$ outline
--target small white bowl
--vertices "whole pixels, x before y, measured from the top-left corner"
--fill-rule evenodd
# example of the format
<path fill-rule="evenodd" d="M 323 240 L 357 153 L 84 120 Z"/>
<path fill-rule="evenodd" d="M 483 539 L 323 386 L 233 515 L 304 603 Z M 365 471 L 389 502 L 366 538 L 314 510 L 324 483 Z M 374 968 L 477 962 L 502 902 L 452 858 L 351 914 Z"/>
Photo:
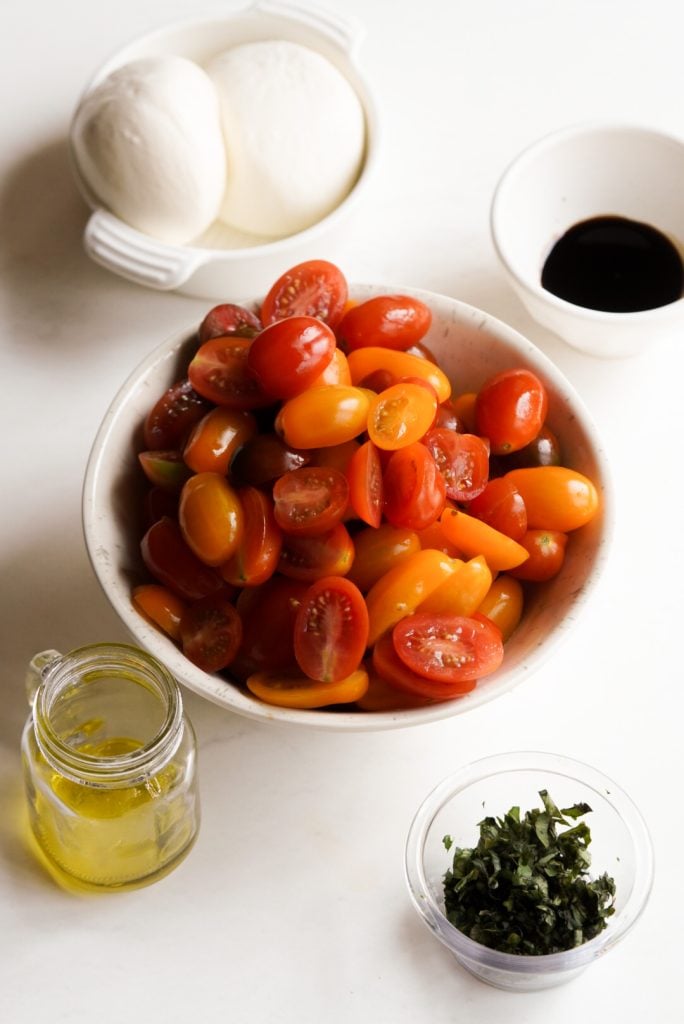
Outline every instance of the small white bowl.
<path fill-rule="evenodd" d="M 496 251 L 513 287 L 533 317 L 576 349 L 598 357 L 618 357 L 642 352 L 684 328 L 684 298 L 654 309 L 628 313 L 601 312 L 564 301 L 541 286 L 542 268 L 553 245 L 576 223 L 601 215 L 616 215 L 649 224 L 664 234 L 684 255 L 684 202 L 681 185 L 684 180 L 684 142 L 666 134 L 638 126 L 600 123 L 571 126 L 545 137 L 522 152 L 508 167 L 496 188 L 491 209 L 491 231 Z"/>
<path fill-rule="evenodd" d="M 174 245 L 161 242 L 135 229 L 99 205 L 80 173 L 75 156 L 72 160 L 76 179 L 84 198 L 93 211 L 84 231 L 84 246 L 89 256 L 108 270 L 138 284 L 159 290 L 175 290 L 191 296 L 226 300 L 227 295 L 263 294 L 279 275 L 299 262 L 318 257 L 336 261 L 376 166 L 379 130 L 375 100 L 357 65 L 359 47 L 363 37 L 362 27 L 349 17 L 274 0 L 261 0 L 253 5 L 223 17 L 205 18 L 175 24 L 142 36 L 115 53 L 97 72 L 84 92 L 84 96 L 115 69 L 142 57 L 175 54 L 203 65 L 228 48 L 254 41 L 281 39 L 309 47 L 328 59 L 348 80 L 361 100 L 366 122 L 366 146 L 361 173 L 349 194 L 332 212 L 312 226 L 293 235 L 273 241 L 261 242 L 221 228 L 218 223 L 206 233 L 207 245 Z"/>
<path fill-rule="evenodd" d="M 441 783 L 422 803 L 410 828 L 406 849 L 406 876 L 411 898 L 423 921 L 466 970 L 490 985 L 519 992 L 550 988 L 573 979 L 591 963 L 608 952 L 630 930 L 646 906 L 652 886 L 654 866 L 652 845 L 647 827 L 631 799 L 612 780 L 588 765 L 556 754 L 533 752 L 512 752 L 491 756 L 467 765 Z M 444 911 L 443 875 L 453 864 L 453 855 L 444 848 L 443 837 L 451 834 L 454 847 L 473 848 L 479 839 L 478 823 L 486 816 L 501 817 L 513 806 L 519 806 L 521 813 L 541 805 L 538 793 L 544 788 L 559 808 L 586 801 L 593 810 L 584 819 L 592 835 L 590 876 L 594 879 L 606 871 L 616 882 L 615 911 L 602 932 L 584 944 L 562 952 L 536 956 L 512 954 L 494 950 L 471 939 L 448 921 Z"/>
<path fill-rule="evenodd" d="M 429 305 L 434 320 L 425 340 L 454 384 L 455 393 L 477 390 L 489 376 L 507 367 L 526 366 L 543 380 L 549 395 L 548 424 L 560 440 L 564 463 L 592 478 L 601 496 L 601 513 L 570 538 L 562 571 L 550 583 L 539 585 L 527 604 L 523 619 L 507 644 L 503 666 L 462 698 L 407 711 L 376 712 L 294 710 L 269 706 L 220 675 L 210 675 L 189 662 L 171 640 L 145 621 L 131 603 L 131 587 L 149 578 L 142 565 L 139 548 L 142 532 L 144 480 L 135 455 L 141 446 L 142 423 L 152 404 L 171 384 L 182 378 L 197 344 L 196 332 L 189 328 L 168 339 L 148 355 L 123 384 L 107 412 L 93 444 L 84 482 L 83 517 L 86 545 L 95 572 L 108 599 L 135 641 L 169 667 L 179 681 L 221 706 L 248 717 L 335 730 L 371 731 L 421 724 L 461 714 L 503 694 L 544 664 L 573 629 L 603 571 L 613 531 L 613 492 L 607 460 L 591 418 L 578 394 L 557 367 L 524 336 L 482 311 L 451 298 L 413 289 L 359 284 L 350 288 L 351 297 L 360 302 L 374 295 L 400 292 L 415 295 Z"/>

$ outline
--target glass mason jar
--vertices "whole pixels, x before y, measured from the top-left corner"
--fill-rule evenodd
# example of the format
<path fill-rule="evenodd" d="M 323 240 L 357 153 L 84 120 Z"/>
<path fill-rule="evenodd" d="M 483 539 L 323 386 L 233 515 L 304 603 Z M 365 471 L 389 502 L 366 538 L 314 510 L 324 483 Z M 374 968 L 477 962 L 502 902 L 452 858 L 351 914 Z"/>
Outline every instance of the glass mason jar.
<path fill-rule="evenodd" d="M 200 814 L 196 775 L 196 743 L 191 724 L 184 714 L 178 685 L 165 667 L 143 651 L 127 644 L 94 644 L 77 649 L 66 655 L 50 650 L 33 657 L 27 674 L 27 691 L 32 709 L 22 736 L 22 756 L 31 830 L 53 873 L 62 881 L 96 889 L 133 888 L 153 881 L 170 871 L 187 854 L 197 834 Z"/>

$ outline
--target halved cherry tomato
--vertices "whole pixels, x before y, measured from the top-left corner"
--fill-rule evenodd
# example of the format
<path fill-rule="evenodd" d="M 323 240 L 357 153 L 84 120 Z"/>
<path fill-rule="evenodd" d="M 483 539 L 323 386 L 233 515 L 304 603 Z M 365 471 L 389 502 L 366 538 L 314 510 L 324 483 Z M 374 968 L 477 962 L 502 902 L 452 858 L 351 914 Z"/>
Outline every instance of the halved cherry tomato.
<path fill-rule="evenodd" d="M 443 476 L 438 471 L 434 458 L 425 446 L 419 441 L 392 453 L 384 473 L 384 515 L 394 527 L 406 527 L 417 530 L 424 529 L 439 518 L 444 508 L 445 498 L 445 484 Z"/>
<path fill-rule="evenodd" d="M 527 528 L 527 513 L 522 497 L 512 482 L 503 476 L 489 481 L 485 489 L 468 504 L 468 513 L 472 515 L 515 540 L 520 540 Z"/>
<path fill-rule="evenodd" d="M 367 427 L 370 439 L 380 448 L 393 451 L 411 444 L 423 437 L 433 423 L 437 407 L 437 400 L 433 393 L 417 384 L 409 383 L 399 383 L 374 396 L 370 403 Z"/>
<path fill-rule="evenodd" d="M 188 377 L 193 387 L 198 393 L 216 404 L 246 410 L 265 407 L 274 400 L 263 392 L 256 379 L 249 371 L 247 361 L 251 343 L 246 339 L 232 336 L 214 338 L 201 345 L 188 367 Z"/>
<path fill-rule="evenodd" d="M 165 490 L 178 493 L 190 474 L 190 470 L 184 461 L 181 453 L 177 451 L 146 451 L 138 453 L 138 459 L 147 479 L 154 485 Z"/>
<path fill-rule="evenodd" d="M 151 450 L 168 450 L 180 448 L 192 427 L 211 409 L 210 402 L 195 391 L 189 380 L 182 380 L 169 388 L 158 400 L 147 415 L 144 426 L 144 437 L 147 448 Z"/>
<path fill-rule="evenodd" d="M 331 329 L 318 318 L 306 316 L 294 316 L 270 324 L 254 339 L 249 349 L 247 365 L 264 392 L 274 398 L 285 399 L 291 398 L 307 389 L 331 362 L 336 344 L 335 337 Z"/>
<path fill-rule="evenodd" d="M 492 571 L 507 570 L 519 565 L 529 557 L 528 552 L 516 541 L 480 520 L 458 509 L 446 508 L 439 521 L 445 534 L 467 557 L 474 557 L 479 554 L 483 555 Z"/>
<path fill-rule="evenodd" d="M 230 599 L 220 592 L 192 603 L 185 611 L 180 621 L 180 633 L 183 652 L 187 658 L 204 671 L 209 672 L 216 672 L 229 666 L 238 651 L 242 635 L 242 626 L 240 618 Z"/>
<path fill-rule="evenodd" d="M 334 329 L 342 318 L 348 294 L 347 282 L 341 271 L 333 264 L 323 260 L 310 260 L 297 265 L 278 278 L 265 297 L 261 311 L 261 315 L 264 326 L 292 316 L 307 316 L 316 317 Z"/>
<path fill-rule="evenodd" d="M 133 604 L 140 611 L 153 623 L 174 640 L 180 640 L 180 621 L 187 606 L 185 602 L 169 589 L 158 584 L 144 584 L 134 588 L 132 596 Z"/>
<path fill-rule="evenodd" d="M 487 484 L 489 469 L 489 452 L 486 443 L 476 435 L 464 433 L 457 433 L 449 429 L 437 427 L 429 430 L 422 441 L 434 457 L 438 469 L 445 481 L 447 496 L 455 501 L 470 501 L 483 491 Z"/>
<path fill-rule="evenodd" d="M 441 683 L 454 684 L 470 682 L 490 674 L 498 669 L 503 659 L 503 643 L 499 629 L 488 620 L 454 615 L 438 615 L 417 613 L 402 620 L 393 628 L 392 637 L 394 647 L 399 657 L 411 671 L 430 680 Z"/>
<path fill-rule="evenodd" d="M 364 663 L 364 667 L 368 675 L 368 688 L 366 692 L 356 703 L 360 710 L 373 713 L 405 710 L 413 708 L 428 706 L 435 702 L 427 698 L 401 690 L 385 680 L 377 671 L 373 665 L 371 659 L 367 659 Z"/>
<path fill-rule="evenodd" d="M 456 571 L 457 565 L 441 552 L 429 549 L 415 552 L 383 575 L 371 588 L 366 597 L 369 616 L 369 645 L 374 644 L 379 637 L 404 617 L 410 614 L 446 579 Z"/>
<path fill-rule="evenodd" d="M 288 534 L 284 536 L 278 567 L 279 572 L 292 579 L 312 582 L 327 576 L 344 576 L 348 574 L 354 562 L 355 552 L 354 542 L 344 524 L 340 522 L 328 532 L 314 536 L 302 536 L 295 534 Z"/>
<path fill-rule="evenodd" d="M 363 596 L 356 586 L 344 577 L 334 576 L 321 579 L 312 584 L 300 605 L 295 624 L 294 639 L 295 655 L 300 668 L 308 677 L 323 682 L 337 682 L 347 677 L 359 667 L 367 645 L 368 635 L 368 611 Z"/>
<path fill-rule="evenodd" d="M 459 415 L 452 399 L 449 399 L 439 405 L 436 414 L 434 424 L 434 428 L 442 428 L 459 433 L 473 433 L 473 431 L 468 431 L 464 421 Z"/>
<path fill-rule="evenodd" d="M 344 316 L 337 329 L 338 336 L 349 351 L 363 347 L 376 346 L 404 350 L 422 339 L 429 329 L 432 319 L 431 311 L 422 301 L 406 295 L 384 295 L 371 298 L 350 309 Z"/>
<path fill-rule="evenodd" d="M 247 687 L 253 694 L 266 703 L 276 706 L 300 709 L 313 709 L 339 704 L 353 703 L 363 696 L 368 686 L 368 675 L 364 669 L 359 668 L 346 678 L 335 682 L 317 682 L 296 671 L 289 673 L 280 671 L 262 672 L 250 676 L 246 682 Z"/>
<path fill-rule="evenodd" d="M 476 417 L 477 433 L 489 439 L 492 454 L 504 454 L 522 449 L 537 436 L 545 420 L 548 404 L 546 389 L 537 376 L 523 367 L 500 372 L 487 380 L 479 392 L 476 401 Z"/>
<path fill-rule="evenodd" d="M 349 500 L 354 511 L 361 520 L 376 528 L 380 526 L 383 506 L 383 482 L 381 461 L 376 446 L 369 440 L 359 447 L 352 456 L 347 469 L 347 477 L 349 485 Z"/>
<path fill-rule="evenodd" d="M 238 489 L 236 493 L 242 510 L 243 529 L 236 550 L 230 559 L 219 567 L 221 574 L 226 581 L 236 586 L 255 586 L 264 582 L 273 575 L 278 565 L 282 544 L 282 534 L 275 521 L 272 499 L 262 491 L 250 486 Z"/>
<path fill-rule="evenodd" d="M 365 593 L 386 573 L 410 556 L 420 550 L 420 544 L 417 533 L 408 529 L 396 528 L 385 522 L 377 528 L 365 528 L 354 534 L 355 558 L 348 577 Z"/>
<path fill-rule="evenodd" d="M 242 589 L 235 605 L 242 621 L 242 643 L 230 670 L 243 679 L 255 672 L 266 670 L 281 670 L 296 667 L 294 652 L 294 624 L 299 606 L 308 589 L 307 583 L 274 575 L 262 585 Z"/>
<path fill-rule="evenodd" d="M 522 616 L 524 604 L 524 597 L 522 585 L 511 574 L 499 574 L 492 584 L 477 610 L 479 614 L 484 615 L 494 623 L 501 631 L 504 643 L 508 640 L 519 623 Z"/>
<path fill-rule="evenodd" d="M 185 484 L 181 493 L 179 507 L 179 523 L 184 539 L 196 556 L 208 566 L 218 566 L 229 560 L 235 552 L 242 538 L 244 526 L 244 516 L 241 504 L 235 491 L 224 477 L 216 473 L 199 473 L 192 476 Z"/>
<path fill-rule="evenodd" d="M 154 578 L 184 599 L 193 601 L 218 591 L 224 584 L 219 574 L 201 561 L 193 552 L 184 539 L 179 526 L 173 519 L 164 516 L 151 525 L 143 537 L 141 543 L 141 553 L 144 564 Z"/>
<path fill-rule="evenodd" d="M 447 539 L 443 531 L 439 520 L 435 520 L 435 522 L 420 530 L 416 531 L 421 548 L 425 549 L 432 548 L 440 551 L 452 558 L 461 558 L 462 552 L 458 548 Z"/>
<path fill-rule="evenodd" d="M 352 384 L 351 375 L 347 359 L 344 353 L 339 348 L 335 348 L 330 362 L 316 378 L 311 382 L 310 387 L 315 387 L 331 385 L 340 385 L 349 386 Z"/>
<path fill-rule="evenodd" d="M 244 307 L 229 303 L 214 306 L 201 322 L 199 329 L 199 340 L 201 344 L 215 337 L 234 336 L 246 338 L 253 338 L 262 328 L 261 323 L 256 315 Z"/>
<path fill-rule="evenodd" d="M 411 670 L 400 658 L 394 646 L 392 631 L 388 631 L 378 640 L 373 649 L 372 658 L 373 666 L 381 678 L 385 680 L 393 687 L 402 692 L 434 702 L 448 700 L 460 697 L 474 689 L 476 685 L 476 680 L 468 680 L 455 683 L 446 683 L 428 679 Z"/>
<path fill-rule="evenodd" d="M 519 542 L 529 553 L 529 559 L 518 567 L 511 570 L 511 575 L 519 579 L 537 582 L 543 582 L 556 576 L 562 567 L 564 560 L 567 541 L 567 535 L 562 532 L 551 530 L 530 529 Z"/>
<path fill-rule="evenodd" d="M 443 402 L 450 397 L 451 385 L 448 378 L 438 366 L 427 360 L 408 353 L 375 346 L 357 349 L 348 355 L 348 363 L 353 382 L 357 385 L 370 374 L 380 370 L 385 370 L 394 375 L 395 379 L 406 376 L 415 376 L 426 380 L 434 387 L 439 402 Z"/>
<path fill-rule="evenodd" d="M 452 614 L 464 616 L 470 616 L 475 613 L 491 586 L 492 574 L 483 556 L 478 556 L 460 564 L 452 575 L 446 580 L 417 607 L 420 612 L 435 614 Z"/>
<path fill-rule="evenodd" d="M 343 516 L 348 504 L 349 490 L 346 478 L 340 471 L 325 467 L 306 466 L 285 474 L 277 480 L 273 490 L 276 523 L 287 533 L 313 536 L 329 531 Z"/>
<path fill-rule="evenodd" d="M 276 433 L 256 433 L 247 440 L 237 453 L 230 467 L 231 476 L 236 482 L 257 486 L 273 484 L 283 474 L 309 464 L 312 452 L 290 447 Z"/>
<path fill-rule="evenodd" d="M 522 496 L 527 512 L 527 521 L 530 528 L 566 532 L 576 529 L 584 525 L 594 517 L 599 507 L 599 497 L 595 486 L 586 476 L 574 470 L 559 466 L 541 466 L 514 470 L 506 474 L 506 478 L 515 486 Z"/>
<path fill-rule="evenodd" d="M 352 386 L 333 385 L 322 387 L 311 388 L 284 403 L 276 419 L 276 428 L 282 435 L 289 446 L 306 449 L 334 446 L 355 438 L 366 428 L 369 404 L 368 394 L 362 389 Z"/>
<path fill-rule="evenodd" d="M 219 406 L 207 413 L 194 427 L 184 447 L 183 456 L 185 463 L 195 472 L 215 472 L 225 475 L 228 471 L 235 454 L 256 432 L 256 422 L 253 416 L 247 411 Z"/>

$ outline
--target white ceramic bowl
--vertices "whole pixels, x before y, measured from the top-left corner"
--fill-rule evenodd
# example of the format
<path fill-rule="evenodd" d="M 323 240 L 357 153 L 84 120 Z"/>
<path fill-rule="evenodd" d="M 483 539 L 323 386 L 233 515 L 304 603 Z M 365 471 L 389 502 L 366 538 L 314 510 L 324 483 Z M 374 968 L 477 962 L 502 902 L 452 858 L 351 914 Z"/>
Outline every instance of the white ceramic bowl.
<path fill-rule="evenodd" d="M 495 987 L 519 991 L 546 989 L 572 980 L 590 964 L 607 953 L 634 925 L 648 901 L 653 881 L 654 865 L 652 843 L 642 816 L 629 797 L 616 783 L 591 766 L 557 754 L 534 752 L 511 752 L 488 757 L 467 765 L 442 782 L 426 798 L 416 814 L 407 839 L 405 868 L 411 899 L 424 922 L 466 970 Z M 536 956 L 512 954 L 494 950 L 475 942 L 449 922 L 444 911 L 443 875 L 452 866 L 454 847 L 473 848 L 479 837 L 478 823 L 486 816 L 501 817 L 513 806 L 519 806 L 521 813 L 541 805 L 539 791 L 545 788 L 558 807 L 568 807 L 586 801 L 593 810 L 584 819 L 591 832 L 589 876 L 595 878 L 606 871 L 616 882 L 615 910 L 603 931 L 582 945 L 562 952 Z M 451 854 L 446 851 L 442 839 L 447 833 L 454 840 Z"/>
<path fill-rule="evenodd" d="M 97 72 L 84 92 L 84 96 L 119 66 L 143 57 L 172 54 L 183 56 L 202 65 L 231 46 L 263 40 L 280 39 L 298 43 L 319 52 L 341 71 L 356 91 L 364 109 L 366 124 L 366 148 L 362 170 L 350 194 L 328 215 L 304 231 L 272 242 L 248 244 L 246 237 L 239 246 L 217 225 L 206 233 L 207 245 L 175 245 L 163 243 L 134 229 L 99 205 L 80 173 L 74 156 L 74 170 L 81 192 L 93 211 L 84 231 L 84 247 L 92 259 L 114 273 L 143 286 L 225 301 L 228 295 L 263 294 L 279 275 L 299 262 L 313 258 L 339 259 L 359 204 L 365 194 L 376 165 L 378 146 L 378 119 L 374 98 L 358 67 L 358 51 L 364 33 L 358 23 L 333 13 L 275 0 L 259 0 L 254 5 L 222 17 L 206 18 L 175 24 L 140 37 L 113 55 Z"/>
<path fill-rule="evenodd" d="M 576 223 L 600 215 L 617 215 L 649 224 L 667 236 L 684 256 L 684 201 L 681 184 L 684 179 L 684 141 L 668 135 L 639 126 L 601 123 L 572 126 L 547 136 L 523 151 L 508 167 L 496 188 L 491 209 L 491 232 L 500 261 L 520 299 L 535 319 L 562 337 L 571 346 L 598 357 L 618 357 L 646 351 L 658 341 L 673 335 L 684 327 L 684 298 L 659 308 L 629 313 L 604 312 L 585 308 L 563 300 L 541 286 L 542 267 L 553 245 Z"/>
<path fill-rule="evenodd" d="M 521 334 L 480 310 L 453 299 L 412 289 L 362 285 L 350 288 L 351 297 L 361 301 L 373 295 L 401 292 L 415 295 L 431 306 L 433 323 L 425 340 L 454 384 L 455 393 L 478 389 L 492 373 L 521 364 L 533 370 L 544 381 L 549 393 L 548 423 L 560 440 L 564 462 L 589 476 L 596 483 L 602 502 L 601 514 L 570 537 L 562 572 L 547 584 L 539 585 L 507 647 L 503 666 L 461 699 L 416 709 L 376 713 L 289 710 L 268 706 L 218 675 L 209 675 L 191 664 L 171 641 L 146 622 L 131 606 L 131 588 L 146 579 L 139 555 L 144 484 L 137 462 L 142 423 L 150 407 L 169 385 L 181 378 L 197 343 L 191 328 L 164 341 L 136 368 L 115 397 L 96 436 L 86 471 L 83 499 L 83 516 L 86 544 L 92 564 L 107 597 L 136 642 L 165 663 L 182 683 L 218 704 L 245 716 L 332 729 L 374 730 L 419 724 L 460 714 L 497 697 L 539 668 L 569 635 L 602 572 L 612 534 L 613 496 L 606 459 L 591 419 L 581 399 L 553 363 Z"/>

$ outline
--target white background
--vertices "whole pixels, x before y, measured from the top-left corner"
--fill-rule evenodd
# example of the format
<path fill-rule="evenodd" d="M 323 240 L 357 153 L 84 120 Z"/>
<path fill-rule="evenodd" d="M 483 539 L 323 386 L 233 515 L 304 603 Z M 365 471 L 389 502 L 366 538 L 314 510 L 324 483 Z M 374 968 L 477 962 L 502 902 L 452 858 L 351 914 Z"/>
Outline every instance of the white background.
<path fill-rule="evenodd" d="M 195 850 L 175 873 L 151 888 L 101 899 L 62 894 L 30 858 L 22 837 L 19 738 L 26 712 L 22 674 L 33 652 L 125 636 L 90 571 L 81 534 L 79 493 L 90 444 L 112 394 L 143 355 L 173 331 L 199 322 L 207 302 L 145 291 L 90 264 L 80 247 L 86 212 L 70 176 L 65 133 L 80 90 L 101 61 L 132 36 L 180 17 L 231 9 L 233 4 L 203 8 L 188 0 L 3 0 L 0 30 L 0 71 L 3 101 L 0 146 L 0 407 L 2 448 L 0 558 L 0 1019 L 4 1022 L 273 1022 L 471 1022 L 682 1021 L 680 980 L 682 871 L 682 606 L 683 576 L 682 402 L 684 336 L 636 359 L 603 363 L 575 352 L 531 322 L 497 268 L 488 232 L 488 204 L 498 176 L 519 149 L 554 128 L 593 117 L 630 120 L 684 134 L 684 9 L 678 0 L 515 0 L 418 0 L 328 0 L 331 8 L 359 16 L 367 29 L 361 60 L 383 110 L 383 161 L 344 269 L 350 280 L 410 285 L 447 293 L 484 308 L 529 335 L 560 366 L 585 398 L 605 440 L 617 487 L 618 532 L 603 586 L 557 658 L 505 698 L 451 721 L 388 734 L 334 735 L 255 724 L 187 695 L 200 743 L 203 828 Z M 656 885 L 646 914 L 622 944 L 568 987 L 519 996 L 488 988 L 461 971 L 413 913 L 402 877 L 403 844 L 413 812 L 429 788 L 466 761 L 510 748 L 541 748 L 581 758 L 610 774 L 633 796 L 649 823 L 657 855 Z"/>

